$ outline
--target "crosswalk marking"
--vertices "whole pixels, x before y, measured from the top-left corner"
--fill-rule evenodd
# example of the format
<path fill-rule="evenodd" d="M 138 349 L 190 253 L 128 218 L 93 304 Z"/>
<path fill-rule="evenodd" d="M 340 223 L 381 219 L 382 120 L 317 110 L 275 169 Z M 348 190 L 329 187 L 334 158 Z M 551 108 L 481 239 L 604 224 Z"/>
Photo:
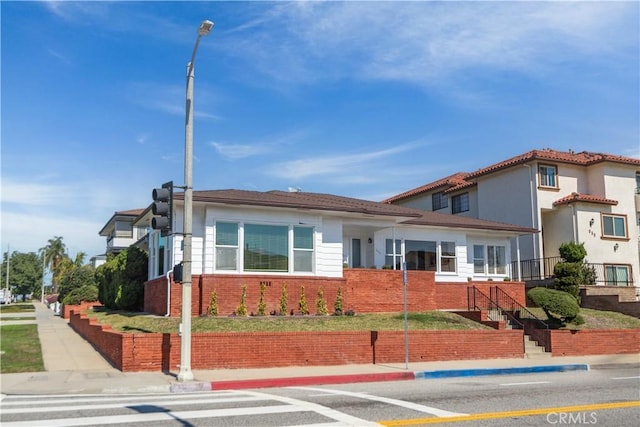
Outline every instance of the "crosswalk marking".
<path fill-rule="evenodd" d="M 318 404 L 287 397 L 252 391 L 216 391 L 203 393 L 128 395 L 108 395 L 4 396 L 0 403 L 1 427 L 63 427 L 131 424 L 227 417 L 237 417 L 291 413 L 312 413 L 327 418 L 327 422 L 319 422 L 318 418 L 299 427 L 372 426 L 379 426 L 379 424 L 355 417 Z M 213 409 L 183 410 L 175 410 L 178 406 L 193 405 L 202 405 L 210 407 L 215 404 L 246 404 L 246 402 L 265 403 L 259 406 L 224 407 Z M 81 411 L 103 411 L 101 415 L 79 416 Z M 26 415 L 30 418 L 44 417 L 45 419 L 16 420 L 17 415 Z M 119 411 L 111 415 L 106 415 L 110 410 Z M 69 413 L 70 417 L 64 417 L 64 413 Z M 149 408 L 158 409 L 150 412 Z M 123 410 L 130 412 L 123 414 Z"/>
<path fill-rule="evenodd" d="M 380 402 L 389 404 L 414 410 L 419 412 L 431 414 L 437 417 L 448 417 L 463 416 L 467 414 L 453 412 L 401 400 L 372 395 L 365 393 L 359 393 L 340 390 L 335 390 L 323 388 L 301 387 L 290 387 L 295 389 L 319 392 L 319 391 L 358 398 Z"/>

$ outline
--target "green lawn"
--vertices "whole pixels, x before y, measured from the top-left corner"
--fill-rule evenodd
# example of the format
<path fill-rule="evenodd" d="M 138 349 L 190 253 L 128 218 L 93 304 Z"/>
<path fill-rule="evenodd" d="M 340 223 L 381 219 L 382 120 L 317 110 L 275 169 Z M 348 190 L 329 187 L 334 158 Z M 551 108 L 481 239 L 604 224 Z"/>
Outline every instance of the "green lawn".
<path fill-rule="evenodd" d="M 251 317 L 201 317 L 192 319 L 192 332 L 253 332 L 332 331 L 365 331 L 404 330 L 404 319 L 402 313 L 377 313 L 375 314 L 359 314 L 355 316 L 277 316 Z M 171 333 L 177 331 L 181 318 L 169 318 L 141 313 L 131 313 L 99 309 L 95 311 L 87 311 L 88 316 L 96 319 L 99 323 L 111 326 L 115 331 L 136 333 Z M 491 329 L 480 324 L 453 313 L 441 311 L 408 313 L 408 326 L 410 330 L 432 330 Z M 620 313 L 585 309 L 581 309 L 580 313 L 585 320 L 585 324 L 579 325 L 568 324 L 565 329 L 640 329 L 640 320 Z M 541 318 L 547 319 L 541 309 L 530 309 Z"/>
<path fill-rule="evenodd" d="M 315 331 L 349 331 L 360 330 L 365 331 L 404 330 L 404 318 L 402 313 L 392 313 L 388 314 L 363 314 L 355 316 L 285 316 L 192 318 L 192 332 L 242 332 Z M 96 318 L 99 323 L 109 325 L 115 330 L 126 332 L 152 332 L 169 333 L 177 331 L 181 319 L 150 315 L 98 310 L 87 312 L 88 316 Z M 409 330 L 491 329 L 482 325 L 452 313 L 436 311 L 421 313 L 408 313 Z"/>
<path fill-rule="evenodd" d="M 6 313 L 20 313 L 31 312 L 35 311 L 34 305 L 29 303 L 25 303 L 19 304 L 0 305 L 0 315 Z"/>
<path fill-rule="evenodd" d="M 44 370 L 44 366 L 40 343 L 36 324 L 28 324 L 26 325 L 6 325 L 0 327 L 0 373 L 36 372 Z"/>

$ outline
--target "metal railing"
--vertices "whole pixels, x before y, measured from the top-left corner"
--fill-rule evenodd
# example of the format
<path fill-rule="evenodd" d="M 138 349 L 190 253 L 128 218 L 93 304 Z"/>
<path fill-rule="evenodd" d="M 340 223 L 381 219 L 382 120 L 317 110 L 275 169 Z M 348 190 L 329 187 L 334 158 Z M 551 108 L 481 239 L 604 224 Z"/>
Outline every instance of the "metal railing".
<path fill-rule="evenodd" d="M 554 273 L 554 268 L 557 263 L 562 261 L 562 257 L 556 256 L 558 257 L 541 258 L 537 259 L 523 260 L 520 261 L 520 280 L 524 281 L 537 280 L 542 280 L 552 278 Z M 511 264 L 511 270 L 513 275 L 517 278 L 518 270 L 518 261 L 513 261 Z"/>
<path fill-rule="evenodd" d="M 512 313 L 523 325 L 524 333 L 532 337 L 537 343 L 545 348 L 545 351 L 550 351 L 549 330 L 548 324 L 534 314 L 524 306 L 522 305 L 503 290 L 497 286 L 490 287 L 490 299 L 494 301 L 503 312 Z"/>
<path fill-rule="evenodd" d="M 495 321 L 500 320 L 500 317 L 505 316 L 508 320 L 512 328 L 517 329 L 524 329 L 524 324 L 514 316 L 514 314 L 504 310 L 492 299 L 474 286 L 472 286 L 467 288 L 468 294 L 468 309 L 471 311 L 477 311 L 484 310 L 488 311 L 490 319 Z"/>
<path fill-rule="evenodd" d="M 507 318 L 513 329 L 522 329 L 525 335 L 529 336 L 541 346 L 544 347 L 546 352 L 551 351 L 550 343 L 549 326 L 530 311 L 515 300 L 497 286 L 490 288 L 490 292 L 491 296 L 488 296 L 474 286 L 468 288 L 468 310 L 473 311 L 487 310 L 490 315 L 491 320 L 500 320 L 495 318 L 491 318 L 491 313 L 496 313 Z"/>
<path fill-rule="evenodd" d="M 562 262 L 561 256 L 526 260 L 520 260 L 520 280 L 524 281 L 528 281 L 552 279 L 554 276 L 554 269 L 557 263 Z M 595 281 L 595 285 L 604 286 L 633 286 L 633 280 L 630 274 L 619 274 L 617 269 L 613 268 L 607 269 L 608 264 L 596 263 L 585 263 L 585 266 L 593 272 L 592 276 Z M 511 262 L 511 270 L 514 277 L 517 278 L 518 270 L 518 261 Z M 585 285 L 589 285 L 593 283 L 585 283 Z"/>

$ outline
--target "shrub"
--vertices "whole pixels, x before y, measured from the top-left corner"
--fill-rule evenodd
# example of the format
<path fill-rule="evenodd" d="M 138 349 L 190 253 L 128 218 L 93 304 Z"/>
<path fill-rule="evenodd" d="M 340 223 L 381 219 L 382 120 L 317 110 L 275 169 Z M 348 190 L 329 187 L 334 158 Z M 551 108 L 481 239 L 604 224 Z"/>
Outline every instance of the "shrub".
<path fill-rule="evenodd" d="M 211 294 L 208 310 L 208 315 L 211 316 L 218 316 L 217 295 L 217 293 L 215 289 Z"/>
<path fill-rule="evenodd" d="M 287 313 L 288 304 L 287 287 L 286 283 L 282 285 L 282 289 L 279 306 L 279 314 L 282 315 L 286 315 Z"/>
<path fill-rule="evenodd" d="M 247 314 L 246 299 L 246 285 L 242 285 L 242 290 L 240 304 L 237 308 L 235 312 L 236 316 L 246 316 Z"/>
<path fill-rule="evenodd" d="M 99 295 L 99 301 L 106 307 L 111 309 L 132 310 L 138 310 L 142 309 L 144 301 L 144 283 L 147 278 L 148 255 L 143 250 L 136 247 L 130 247 L 114 257 L 110 257 L 106 263 L 98 267 L 96 271 L 96 279 L 98 283 Z"/>
<path fill-rule="evenodd" d="M 587 254 L 586 250 L 583 243 L 565 242 L 559 247 L 559 251 L 560 255 L 565 262 L 572 263 L 583 262 L 583 261 Z"/>
<path fill-rule="evenodd" d="M 300 314 L 304 315 L 308 315 L 309 311 L 307 305 L 304 286 L 301 286 L 301 293 L 300 298 L 298 304 L 298 310 Z"/>
<path fill-rule="evenodd" d="M 583 243 L 566 242 L 560 246 L 559 251 L 561 256 L 564 261 L 557 263 L 554 267 L 554 288 L 558 290 L 570 293 L 577 299 L 579 298 L 579 289 L 581 285 L 588 285 L 595 284 L 595 270 L 587 266 L 583 261 L 586 256 L 586 251 Z"/>
<path fill-rule="evenodd" d="M 257 310 L 257 315 L 260 316 L 264 316 L 266 311 L 266 304 L 264 300 L 264 297 L 266 286 L 263 282 L 260 285 L 260 297 Z"/>
<path fill-rule="evenodd" d="M 340 286 L 337 291 L 336 298 L 334 305 L 334 314 L 337 315 L 342 315 L 343 313 L 343 301 L 342 290 Z"/>
<path fill-rule="evenodd" d="M 322 287 L 319 287 L 316 302 L 316 306 L 317 314 L 320 315 L 326 315 L 328 314 L 328 310 Z"/>
<path fill-rule="evenodd" d="M 84 301 L 91 302 L 98 301 L 98 287 L 95 285 L 86 285 L 75 289 L 66 295 L 63 301 L 63 304 L 68 305 L 77 305 Z"/>
<path fill-rule="evenodd" d="M 94 268 L 88 264 L 84 266 L 78 267 L 71 270 L 66 273 L 61 277 L 59 287 L 59 300 L 64 303 L 65 298 L 72 292 L 85 286 L 91 286 L 96 287 L 95 274 Z"/>
<path fill-rule="evenodd" d="M 570 294 L 566 292 L 551 289 L 536 287 L 527 292 L 527 296 L 537 305 L 542 309 L 550 320 L 563 325 L 577 318 L 580 308 L 576 299 Z"/>

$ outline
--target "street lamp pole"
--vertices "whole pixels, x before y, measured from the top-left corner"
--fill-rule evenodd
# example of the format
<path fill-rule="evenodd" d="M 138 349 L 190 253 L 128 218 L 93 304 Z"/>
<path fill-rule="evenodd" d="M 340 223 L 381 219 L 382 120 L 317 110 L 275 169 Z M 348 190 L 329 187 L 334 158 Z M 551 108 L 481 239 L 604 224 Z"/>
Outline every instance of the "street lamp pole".
<path fill-rule="evenodd" d="M 208 35 L 214 25 L 212 21 L 204 20 L 200 25 L 190 62 L 187 65 L 186 88 L 186 112 L 185 135 L 184 182 L 185 180 L 184 199 L 183 238 L 183 261 L 182 302 L 181 325 L 181 352 L 179 373 L 177 377 L 178 381 L 193 381 L 193 374 L 191 370 L 191 321 L 192 309 L 191 305 L 192 297 L 192 213 L 193 206 L 192 195 L 193 190 L 192 186 L 193 134 L 193 96 L 194 62 L 201 37 Z"/>

